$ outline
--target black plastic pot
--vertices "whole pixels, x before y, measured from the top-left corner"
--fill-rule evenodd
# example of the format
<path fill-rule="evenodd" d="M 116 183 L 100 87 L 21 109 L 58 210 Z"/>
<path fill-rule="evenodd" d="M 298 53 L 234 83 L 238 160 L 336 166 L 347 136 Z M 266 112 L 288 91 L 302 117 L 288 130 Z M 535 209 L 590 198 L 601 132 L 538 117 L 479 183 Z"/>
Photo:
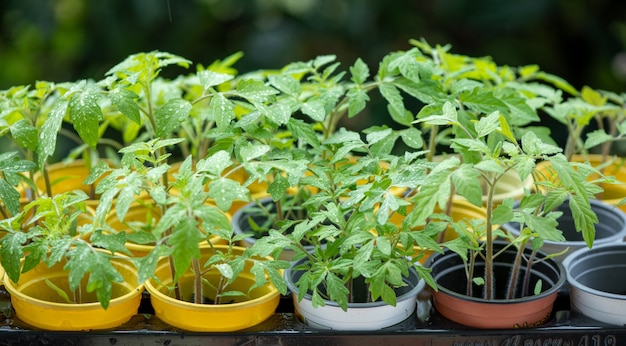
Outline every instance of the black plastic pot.
<path fill-rule="evenodd" d="M 494 260 L 494 285 L 495 299 L 490 300 L 483 298 L 484 285 L 479 285 L 472 283 L 473 296 L 466 295 L 468 283 L 465 266 L 459 255 L 447 249 L 443 254 L 437 253 L 430 257 L 425 265 L 431 268 L 431 273 L 437 284 L 438 291 L 433 293 L 434 305 L 438 312 L 449 319 L 458 323 L 477 328 L 496 329 L 507 329 L 536 326 L 547 322 L 551 317 L 554 302 L 561 287 L 565 283 L 566 274 L 564 268 L 560 263 L 550 259 L 534 263 L 531 267 L 531 274 L 526 286 L 526 292 L 523 292 L 524 283 L 525 265 L 519 272 L 519 277 L 515 291 L 515 298 L 506 300 L 506 292 L 516 253 L 516 248 L 511 246 Z M 474 277 L 484 277 L 485 265 L 479 258 L 475 265 Z M 539 281 L 541 281 L 541 293 L 534 295 L 533 291 Z M 494 246 L 494 251 L 498 251 L 506 245 L 502 242 L 497 242 Z M 536 260 L 543 259 L 546 255 L 538 252 Z M 531 249 L 525 249 L 525 256 L 530 256 Z"/>
<path fill-rule="evenodd" d="M 599 221 L 595 228 L 595 245 L 609 244 L 622 241 L 626 235 L 626 214 L 619 209 L 612 206 L 601 201 L 592 199 L 590 201 L 592 210 L 596 213 Z M 569 247 L 569 253 L 581 248 L 587 247 L 583 239 L 581 232 L 577 231 L 574 222 L 569 206 L 569 199 L 556 209 L 564 213 L 558 220 L 558 228 L 563 232 L 566 242 L 545 241 L 541 250 L 549 254 L 559 253 Z M 519 223 L 512 223 L 500 226 L 506 231 L 516 236 L 519 235 Z M 556 259 L 560 261 L 566 256 L 557 256 Z M 519 202 L 516 202 L 515 207 L 519 207 Z"/>

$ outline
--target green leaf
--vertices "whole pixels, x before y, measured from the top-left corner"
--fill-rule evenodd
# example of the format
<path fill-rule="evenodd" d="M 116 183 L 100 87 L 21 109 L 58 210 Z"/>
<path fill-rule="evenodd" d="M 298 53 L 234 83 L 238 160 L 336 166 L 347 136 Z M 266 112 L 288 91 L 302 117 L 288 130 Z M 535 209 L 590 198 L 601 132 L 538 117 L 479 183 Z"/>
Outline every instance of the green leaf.
<path fill-rule="evenodd" d="M 69 116 L 74 128 L 86 144 L 93 148 L 96 146 L 99 138 L 98 130 L 99 122 L 103 117 L 102 111 L 98 103 L 98 94 L 91 91 L 84 91 L 73 94 L 69 101 Z"/>
<path fill-rule="evenodd" d="M 239 182 L 225 178 L 221 178 L 215 179 L 209 184 L 209 197 L 213 198 L 218 208 L 225 211 L 229 210 L 234 200 L 238 200 L 247 201 L 249 192 L 246 188 L 241 186 Z"/>
<path fill-rule="evenodd" d="M 383 97 L 386 99 L 390 106 L 396 114 L 403 115 L 405 114 L 405 108 L 402 97 L 398 89 L 392 84 L 384 83 L 379 86 L 379 90 Z"/>
<path fill-rule="evenodd" d="M 17 143 L 21 146 L 33 151 L 37 151 L 38 132 L 37 128 L 33 126 L 25 119 L 21 119 L 16 122 L 12 124 L 10 128 L 11 134 L 16 143 Z"/>
<path fill-rule="evenodd" d="M 489 114 L 495 111 L 499 111 L 505 113 L 509 110 L 506 104 L 505 104 L 490 92 L 482 92 L 478 89 L 474 89 L 473 91 L 467 92 L 462 93 L 459 97 L 460 101 L 467 107 L 477 112 L 482 113 Z"/>
<path fill-rule="evenodd" d="M 422 149 L 423 145 L 422 133 L 418 128 L 410 127 L 400 131 L 400 135 L 404 143 L 411 148 L 416 149 Z"/>
<path fill-rule="evenodd" d="M 482 206 L 482 195 L 481 178 L 480 173 L 470 166 L 463 165 L 453 173 L 451 177 L 458 194 L 468 199 L 469 202 L 477 206 Z"/>
<path fill-rule="evenodd" d="M 188 270 L 192 259 L 200 257 L 200 252 L 198 244 L 202 239 L 197 223 L 193 218 L 183 217 L 178 223 L 174 229 L 170 238 L 168 239 L 167 244 L 172 247 L 172 254 L 176 275 L 175 281 Z"/>
<path fill-rule="evenodd" d="M 249 100 L 254 103 L 260 103 L 268 101 L 271 96 L 278 94 L 277 90 L 271 87 L 266 85 L 262 81 L 250 79 L 240 80 L 237 86 L 236 93 L 240 96 L 244 98 Z"/>
<path fill-rule="evenodd" d="M 209 70 L 198 71 L 197 75 L 200 82 L 204 88 L 206 90 L 214 86 L 216 86 L 231 80 L 235 77 L 231 75 L 223 73 L 216 72 Z"/>
<path fill-rule="evenodd" d="M 328 287 L 327 288 L 330 298 L 330 299 L 334 301 L 345 311 L 347 310 L 347 297 L 350 292 L 343 282 L 339 277 L 332 273 L 327 273 L 326 282 Z"/>
<path fill-rule="evenodd" d="M 141 121 L 140 110 L 138 102 L 139 97 L 135 92 L 119 87 L 112 90 L 109 94 L 111 101 L 120 112 L 129 119 L 139 125 L 141 125 Z"/>
<path fill-rule="evenodd" d="M 389 256 L 391 255 L 391 244 L 387 238 L 380 236 L 376 238 L 376 246 L 384 255 Z"/>
<path fill-rule="evenodd" d="M 71 300 L 66 292 L 56 285 L 53 282 L 46 278 L 44 281 L 47 286 L 51 289 L 67 303 L 70 304 L 75 303 Z"/>
<path fill-rule="evenodd" d="M 481 117 L 475 125 L 475 129 L 477 133 L 477 138 L 481 138 L 490 134 L 499 128 L 500 124 L 500 116 L 498 111 L 490 113 L 487 117 Z"/>
<path fill-rule="evenodd" d="M 214 266 L 220 273 L 223 277 L 229 280 L 233 279 L 234 272 L 232 267 L 227 263 L 221 263 L 214 265 Z"/>
<path fill-rule="evenodd" d="M 197 171 L 202 172 L 206 171 L 216 176 L 220 176 L 224 170 L 232 165 L 232 161 L 230 155 L 225 150 L 220 150 L 212 155 L 205 159 L 200 160 L 196 165 Z"/>
<path fill-rule="evenodd" d="M 267 191 L 272 197 L 276 202 L 281 199 L 287 194 L 287 190 L 290 186 L 289 181 L 281 175 L 277 174 L 271 183 L 268 188 Z"/>
<path fill-rule="evenodd" d="M 274 87 L 279 90 L 286 94 L 290 95 L 295 96 L 299 95 L 302 91 L 301 87 L 299 83 L 296 79 L 289 75 L 280 74 L 278 75 L 270 75 L 268 78 L 269 83 Z"/>
<path fill-rule="evenodd" d="M 164 138 L 169 137 L 172 132 L 178 128 L 180 124 L 188 118 L 192 107 L 188 101 L 178 98 L 174 98 L 169 100 L 162 106 L 158 109 L 155 115 L 156 129 L 156 136 Z M 215 96 L 211 103 L 212 106 Z M 211 106 L 208 107 L 212 110 Z"/>
<path fill-rule="evenodd" d="M 388 128 L 377 131 L 375 131 L 369 132 L 366 136 L 366 141 L 371 145 L 372 145 L 388 137 L 393 131 L 391 128 Z"/>
<path fill-rule="evenodd" d="M 249 145 L 245 146 L 240 149 L 240 154 L 242 158 L 245 162 L 251 161 L 260 157 L 264 155 L 270 151 L 271 147 L 268 145 L 255 144 L 253 145 Z"/>
<path fill-rule="evenodd" d="M 586 139 L 584 143 L 584 148 L 586 149 L 590 149 L 599 145 L 609 141 L 613 138 L 603 130 L 602 129 L 598 129 L 588 134 Z"/>
<path fill-rule="evenodd" d="M 219 130 L 223 130 L 227 129 L 230 125 L 231 120 L 235 118 L 234 108 L 235 108 L 233 103 L 221 94 L 216 93 L 211 100 L 208 111 L 211 114 L 213 114 L 215 121 Z"/>
<path fill-rule="evenodd" d="M 316 121 L 322 121 L 326 118 L 326 113 L 325 106 L 323 101 L 319 99 L 314 99 L 307 101 L 302 105 L 301 109 L 302 113 L 306 114 L 312 119 Z"/>
<path fill-rule="evenodd" d="M 288 130 L 292 133 L 293 137 L 302 140 L 308 144 L 315 148 L 319 147 L 320 142 L 315 132 L 311 126 L 302 120 L 293 118 L 290 118 L 287 124 Z"/>
<path fill-rule="evenodd" d="M 8 211 L 11 215 L 15 215 L 19 213 L 20 209 L 20 193 L 18 192 L 10 185 L 3 179 L 0 176 L 0 199 Z"/>
<path fill-rule="evenodd" d="M 347 96 L 349 100 L 348 113 L 349 119 L 361 112 L 365 108 L 366 104 L 370 99 L 368 95 L 364 90 L 357 88 L 353 88 L 348 91 Z"/>
<path fill-rule="evenodd" d="M 289 122 L 292 113 L 290 105 L 284 102 L 277 102 L 268 107 L 262 109 L 262 113 L 263 115 L 278 125 L 283 125 Z"/>
<path fill-rule="evenodd" d="M 21 260 L 24 255 L 22 248 L 22 246 L 27 240 L 26 234 L 22 232 L 18 232 L 14 233 L 7 233 L 0 241 L 0 260 L 6 273 L 13 282 L 17 282 L 19 280 L 21 269 Z"/>
<path fill-rule="evenodd" d="M 60 99 L 55 104 L 48 117 L 42 126 L 37 149 L 38 157 L 38 168 L 43 168 L 45 162 L 47 161 L 48 157 L 53 155 L 55 151 L 57 135 L 60 130 L 62 122 L 67 110 L 68 103 L 65 99 Z"/>
<path fill-rule="evenodd" d="M 100 230 L 96 230 L 91 237 L 90 240 L 93 245 L 100 248 L 106 249 L 114 253 L 118 252 L 126 254 L 130 256 L 133 254 L 126 248 L 126 233 L 124 232 L 109 234 L 103 234 Z"/>
<path fill-rule="evenodd" d="M 369 78 L 370 72 L 368 67 L 361 58 L 357 58 L 353 66 L 349 68 L 351 75 L 351 80 L 357 84 L 362 84 Z"/>

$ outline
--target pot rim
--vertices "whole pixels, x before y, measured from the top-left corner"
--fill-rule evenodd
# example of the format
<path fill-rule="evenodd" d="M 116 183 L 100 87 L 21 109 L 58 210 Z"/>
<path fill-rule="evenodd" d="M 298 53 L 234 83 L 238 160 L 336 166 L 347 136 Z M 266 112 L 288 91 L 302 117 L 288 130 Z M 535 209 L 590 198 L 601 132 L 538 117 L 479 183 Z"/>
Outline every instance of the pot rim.
<path fill-rule="evenodd" d="M 271 281 L 262 287 L 268 287 L 268 292 L 259 297 L 252 299 L 236 303 L 215 305 L 205 304 L 197 304 L 177 299 L 163 293 L 158 289 L 164 285 L 161 283 L 156 281 L 154 277 L 153 277 L 145 281 L 145 289 L 151 294 L 158 295 L 160 299 L 164 300 L 179 306 L 187 306 L 196 307 L 200 306 L 205 307 L 208 309 L 224 309 L 224 307 L 230 307 L 233 309 L 244 306 L 249 306 L 258 305 L 273 299 L 281 293 L 278 290 Z M 238 275 L 245 279 L 250 279 L 254 282 L 254 275 L 243 271 Z M 163 265 L 170 265 L 165 262 L 169 259 L 165 257 L 159 259 L 156 271 Z M 232 246 L 233 249 L 243 252 L 246 248 L 239 246 Z M 229 245 L 213 245 L 214 248 L 227 248 Z M 201 246 L 201 250 L 212 250 L 211 246 Z"/>
<path fill-rule="evenodd" d="M 622 253 L 626 254 L 626 243 L 611 243 L 609 244 L 603 244 L 595 246 L 592 248 L 584 247 L 573 252 L 566 257 L 563 263 L 567 273 L 567 283 L 571 286 L 582 291 L 612 299 L 622 300 L 626 299 L 626 295 L 607 292 L 590 287 L 581 283 L 571 272 L 571 268 L 591 257 L 601 257 L 609 254 Z"/>
<path fill-rule="evenodd" d="M 438 284 L 435 275 L 433 278 L 437 284 L 437 289 L 448 295 L 461 299 L 477 303 L 498 304 L 521 304 L 531 301 L 543 299 L 559 291 L 566 281 L 567 273 L 564 265 L 550 257 L 542 262 L 551 266 L 558 274 L 558 280 L 548 289 L 536 295 L 531 295 L 523 297 L 519 297 L 510 299 L 488 299 L 476 297 L 471 297 L 451 290 Z M 450 250 L 446 250 L 450 252 L 440 253 L 436 253 L 429 257 L 426 265 L 429 269 L 437 258 L 443 258 L 443 256 L 459 256 Z M 543 258 L 548 255 L 543 252 L 538 250 L 537 255 Z M 534 267 L 530 270 L 533 272 L 540 272 Z M 496 260 L 493 264 L 496 264 L 500 261 Z"/>
<path fill-rule="evenodd" d="M 413 288 L 406 292 L 396 297 L 396 302 L 401 302 L 414 297 L 425 288 L 425 281 L 420 277 L 415 268 L 411 267 L 409 269 L 409 277 L 404 277 L 408 280 L 404 281 L 409 284 L 414 284 Z M 296 273 L 299 272 L 292 269 L 296 266 L 308 260 L 309 259 L 304 258 L 292 263 L 291 266 L 284 271 L 284 278 L 289 290 L 292 294 L 297 296 L 298 289 L 295 285 L 295 283 L 292 279 L 292 273 Z M 365 309 L 385 305 L 389 305 L 381 300 L 380 301 L 361 303 L 348 303 L 348 309 Z M 324 299 L 325 305 L 339 308 L 340 306 L 336 302 Z M 311 300 L 313 296 L 309 293 L 305 293 L 303 299 Z M 413 275 L 417 280 L 416 284 L 413 280 L 409 280 Z"/>
<path fill-rule="evenodd" d="M 626 236 L 626 214 L 612 205 L 597 199 L 590 199 L 591 206 L 595 209 L 601 209 L 611 213 L 615 210 L 614 216 L 620 220 L 622 224 L 622 229 L 607 237 L 599 238 L 594 238 L 594 243 L 600 242 L 601 243 L 612 243 L 616 241 L 622 241 Z M 565 247 L 574 247 L 578 248 L 588 246 L 584 240 L 577 241 L 567 240 L 563 242 L 547 240 L 544 240 L 544 244 L 564 246 Z M 518 236 L 519 232 L 516 227 L 512 227 L 512 222 L 501 225 L 504 230 Z"/>

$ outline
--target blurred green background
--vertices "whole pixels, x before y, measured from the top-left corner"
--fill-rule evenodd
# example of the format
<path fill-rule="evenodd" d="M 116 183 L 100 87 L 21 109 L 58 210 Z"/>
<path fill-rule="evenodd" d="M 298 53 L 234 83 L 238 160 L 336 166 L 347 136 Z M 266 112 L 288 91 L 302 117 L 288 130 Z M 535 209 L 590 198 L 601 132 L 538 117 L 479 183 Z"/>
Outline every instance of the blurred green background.
<path fill-rule="evenodd" d="M 289 62 L 310 59 L 320 54 L 336 54 L 345 68 L 360 56 L 374 69 L 384 54 L 394 50 L 409 48 L 408 39 L 424 37 L 431 44 L 452 44 L 454 52 L 475 56 L 491 55 L 498 64 L 518 65 L 539 64 L 542 69 L 561 76 L 578 88 L 584 85 L 622 92 L 626 82 L 626 0 L 413 0 L 376 1 L 360 0 L 64 0 L 1 0 L 0 5 L 0 90 L 19 84 L 32 84 L 35 80 L 70 81 L 85 78 L 101 79 L 109 68 L 129 55 L 142 51 L 161 50 L 177 54 L 204 65 L 238 51 L 246 54 L 236 67 L 245 72 L 261 68 L 278 68 Z"/>

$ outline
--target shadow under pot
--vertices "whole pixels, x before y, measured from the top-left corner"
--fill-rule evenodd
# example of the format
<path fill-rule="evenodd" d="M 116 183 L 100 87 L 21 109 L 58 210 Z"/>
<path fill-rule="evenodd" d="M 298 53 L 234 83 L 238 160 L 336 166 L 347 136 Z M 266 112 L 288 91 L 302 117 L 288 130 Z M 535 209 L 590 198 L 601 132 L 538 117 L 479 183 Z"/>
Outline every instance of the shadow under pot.
<path fill-rule="evenodd" d="M 613 206 L 598 200 L 590 200 L 591 207 L 599 220 L 595 227 L 595 235 L 594 246 L 622 242 L 626 234 L 626 214 L 619 209 Z M 562 233 L 566 240 L 565 242 L 545 241 L 541 250 L 549 254 L 553 254 L 561 252 L 568 248 L 568 254 L 578 249 L 587 247 L 581 232 L 577 231 L 571 211 L 569 207 L 569 199 L 555 210 L 563 212 L 562 216 L 557 219 L 558 223 L 558 228 Z M 516 237 L 520 234 L 519 223 L 511 222 L 501 226 L 501 228 Z M 556 261 L 562 261 L 567 254 L 555 257 Z M 516 202 L 513 208 L 519 208 L 519 202 Z"/>
<path fill-rule="evenodd" d="M 626 325 L 626 243 L 608 244 L 598 246 L 594 245 L 592 249 L 582 248 L 570 254 L 562 263 L 566 269 L 571 309 L 595 320 L 614 325 L 622 326 Z"/>
<path fill-rule="evenodd" d="M 417 295 L 424 289 L 425 281 L 420 278 L 417 272 L 412 266 L 409 270 L 409 275 L 402 278 L 406 286 L 393 289 L 397 298 L 395 307 L 382 301 L 368 302 L 369 291 L 364 278 L 360 277 L 355 279 L 352 283 L 352 290 L 353 302 L 349 302 L 346 312 L 334 301 L 324 299 L 324 306 L 313 307 L 312 296 L 309 292 L 303 296 L 302 300 L 298 299 L 298 290 L 296 283 L 306 271 L 297 268 L 309 260 L 305 258 L 294 262 L 284 273 L 285 280 L 292 295 L 295 311 L 298 317 L 312 329 L 361 331 L 387 329 L 411 329 L 410 324 L 415 321 L 410 319 L 417 307 Z"/>
<path fill-rule="evenodd" d="M 561 263 L 550 259 L 545 259 L 546 253 L 537 252 L 536 260 L 531 267 L 529 278 L 525 286 L 524 274 L 526 270 L 526 263 L 522 264 L 514 298 L 506 299 L 506 293 L 517 249 L 512 245 L 494 260 L 495 299 L 484 299 L 484 285 L 472 284 L 472 296 L 467 295 L 468 281 L 465 264 L 459 255 L 449 250 L 432 255 L 425 265 L 431 269 L 431 273 L 437 285 L 438 290 L 432 292 L 434 307 L 439 314 L 452 321 L 470 327 L 488 329 L 510 329 L 534 327 L 546 323 L 552 316 L 552 309 L 559 290 L 565 281 L 566 273 Z M 484 277 L 485 263 L 478 257 L 475 266 L 475 278 Z M 496 242 L 493 251 L 498 251 L 506 245 L 502 242 Z M 535 294 L 534 289 L 541 280 L 540 292 Z M 525 248 L 524 255 L 528 258 L 532 250 Z M 524 293 L 524 285 L 528 291 Z"/>

